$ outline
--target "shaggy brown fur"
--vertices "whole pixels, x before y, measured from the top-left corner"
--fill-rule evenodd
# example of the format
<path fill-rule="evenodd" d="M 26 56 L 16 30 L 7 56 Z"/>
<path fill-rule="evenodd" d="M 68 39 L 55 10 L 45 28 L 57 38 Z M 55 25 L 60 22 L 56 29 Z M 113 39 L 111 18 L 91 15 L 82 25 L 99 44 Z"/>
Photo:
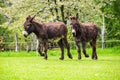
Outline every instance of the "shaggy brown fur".
<path fill-rule="evenodd" d="M 86 42 L 90 42 L 90 44 L 92 48 L 92 59 L 97 59 L 98 57 L 97 58 L 96 47 L 96 42 L 98 34 L 98 27 L 93 23 L 80 23 L 77 18 L 78 17 L 74 17 L 70 16 L 69 18 L 72 32 L 75 43 L 77 48 L 78 54 L 78 59 L 81 59 L 81 53 L 80 44 L 79 44 L 81 41 L 82 45 L 83 52 L 85 56 L 85 57 L 89 57 L 89 56 L 86 52 Z"/>
<path fill-rule="evenodd" d="M 26 21 L 24 23 L 24 36 L 26 37 L 33 32 L 36 36 L 38 40 L 37 50 L 42 57 L 43 55 L 45 59 L 47 59 L 47 55 L 48 43 L 49 42 L 57 41 L 59 46 L 60 46 L 61 51 L 61 55 L 60 59 L 63 60 L 64 58 L 64 45 L 67 49 L 68 57 L 72 59 L 72 56 L 70 52 L 70 48 L 69 44 L 67 40 L 67 29 L 66 25 L 62 22 L 54 22 L 44 23 L 40 23 L 32 19 L 36 18 L 34 17 L 36 16 L 30 17 L 32 16 L 28 16 L 26 19 Z M 41 52 L 41 45 L 39 44 L 43 43 L 44 47 L 44 53 Z"/>

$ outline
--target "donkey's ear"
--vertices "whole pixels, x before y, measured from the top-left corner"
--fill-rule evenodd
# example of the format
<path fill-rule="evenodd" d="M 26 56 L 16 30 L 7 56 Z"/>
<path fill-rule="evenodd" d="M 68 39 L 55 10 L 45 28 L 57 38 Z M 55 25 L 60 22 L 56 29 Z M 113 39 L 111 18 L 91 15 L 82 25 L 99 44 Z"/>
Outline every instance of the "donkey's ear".
<path fill-rule="evenodd" d="M 30 14 L 26 19 L 27 20 L 31 18 Z"/>
<path fill-rule="evenodd" d="M 79 16 L 78 18 L 79 14 L 77 12 L 76 16 L 76 20 L 78 20 Z"/>
<path fill-rule="evenodd" d="M 30 20 L 30 22 L 32 22 L 36 15 L 34 15 Z"/>
<path fill-rule="evenodd" d="M 70 19 L 68 20 L 72 20 L 72 16 L 67 17 Z"/>

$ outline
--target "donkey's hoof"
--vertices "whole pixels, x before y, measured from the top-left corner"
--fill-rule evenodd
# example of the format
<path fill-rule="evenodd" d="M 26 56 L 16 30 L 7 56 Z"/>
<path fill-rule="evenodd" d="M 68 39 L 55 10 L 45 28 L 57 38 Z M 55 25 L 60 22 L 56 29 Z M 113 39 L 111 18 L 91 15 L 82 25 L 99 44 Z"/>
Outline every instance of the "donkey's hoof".
<path fill-rule="evenodd" d="M 78 60 L 82 59 L 81 58 L 81 56 L 78 56 Z"/>
<path fill-rule="evenodd" d="M 69 55 L 67 56 L 71 59 L 73 59 L 72 55 Z"/>
<path fill-rule="evenodd" d="M 73 59 L 72 55 L 71 57 L 68 58 Z"/>
<path fill-rule="evenodd" d="M 47 60 L 47 58 L 43 58 L 46 60 Z"/>
<path fill-rule="evenodd" d="M 97 60 L 97 58 L 92 58 L 92 60 Z"/>
<path fill-rule="evenodd" d="M 98 58 L 99 57 L 96 56 L 92 57 L 92 60 L 97 60 Z"/>
<path fill-rule="evenodd" d="M 44 56 L 44 54 L 39 54 L 42 56 Z"/>
<path fill-rule="evenodd" d="M 84 56 L 88 58 L 90 56 L 87 54 Z"/>
<path fill-rule="evenodd" d="M 44 58 L 46 61 L 48 57 L 46 57 L 48 56 L 44 54 Z"/>
<path fill-rule="evenodd" d="M 64 60 L 64 58 L 62 57 L 58 58 L 61 60 Z"/>

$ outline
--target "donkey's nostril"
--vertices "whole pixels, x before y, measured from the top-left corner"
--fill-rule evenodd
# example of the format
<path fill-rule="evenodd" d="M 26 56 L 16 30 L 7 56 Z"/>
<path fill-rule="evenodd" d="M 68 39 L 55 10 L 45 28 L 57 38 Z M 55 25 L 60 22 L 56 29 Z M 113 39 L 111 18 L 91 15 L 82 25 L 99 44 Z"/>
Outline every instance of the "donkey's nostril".
<path fill-rule="evenodd" d="M 73 34 L 73 36 L 77 35 L 74 33 L 76 32 L 71 33 Z"/>

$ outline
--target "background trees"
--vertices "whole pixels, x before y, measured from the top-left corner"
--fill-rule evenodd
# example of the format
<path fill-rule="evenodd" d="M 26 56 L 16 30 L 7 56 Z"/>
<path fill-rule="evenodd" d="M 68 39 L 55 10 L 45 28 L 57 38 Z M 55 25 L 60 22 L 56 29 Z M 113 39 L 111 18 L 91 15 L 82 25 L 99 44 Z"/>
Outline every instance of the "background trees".
<path fill-rule="evenodd" d="M 62 21 L 66 23 L 69 29 L 69 25 L 68 16 L 71 15 L 75 16 L 78 12 L 79 16 L 79 21 L 84 22 L 94 22 L 101 28 L 102 25 L 103 27 L 103 15 L 104 13 L 105 21 L 105 39 L 108 40 L 120 40 L 120 26 L 119 28 L 120 22 L 120 14 L 119 16 L 120 10 L 120 1 L 118 0 L 0 0 L 0 35 L 4 36 L 5 37 L 7 35 L 7 38 L 6 40 L 14 41 L 15 39 L 13 38 L 16 32 L 18 33 L 19 41 L 21 41 L 25 42 L 25 40 L 22 34 L 23 28 L 23 24 L 25 20 L 25 18 L 29 15 L 33 15 L 37 14 L 36 19 L 37 20 L 41 22 L 49 22 Z M 68 35 L 69 40 L 73 39 L 71 37 L 70 31 Z M 12 36 L 10 37 L 8 37 L 8 36 Z"/>

